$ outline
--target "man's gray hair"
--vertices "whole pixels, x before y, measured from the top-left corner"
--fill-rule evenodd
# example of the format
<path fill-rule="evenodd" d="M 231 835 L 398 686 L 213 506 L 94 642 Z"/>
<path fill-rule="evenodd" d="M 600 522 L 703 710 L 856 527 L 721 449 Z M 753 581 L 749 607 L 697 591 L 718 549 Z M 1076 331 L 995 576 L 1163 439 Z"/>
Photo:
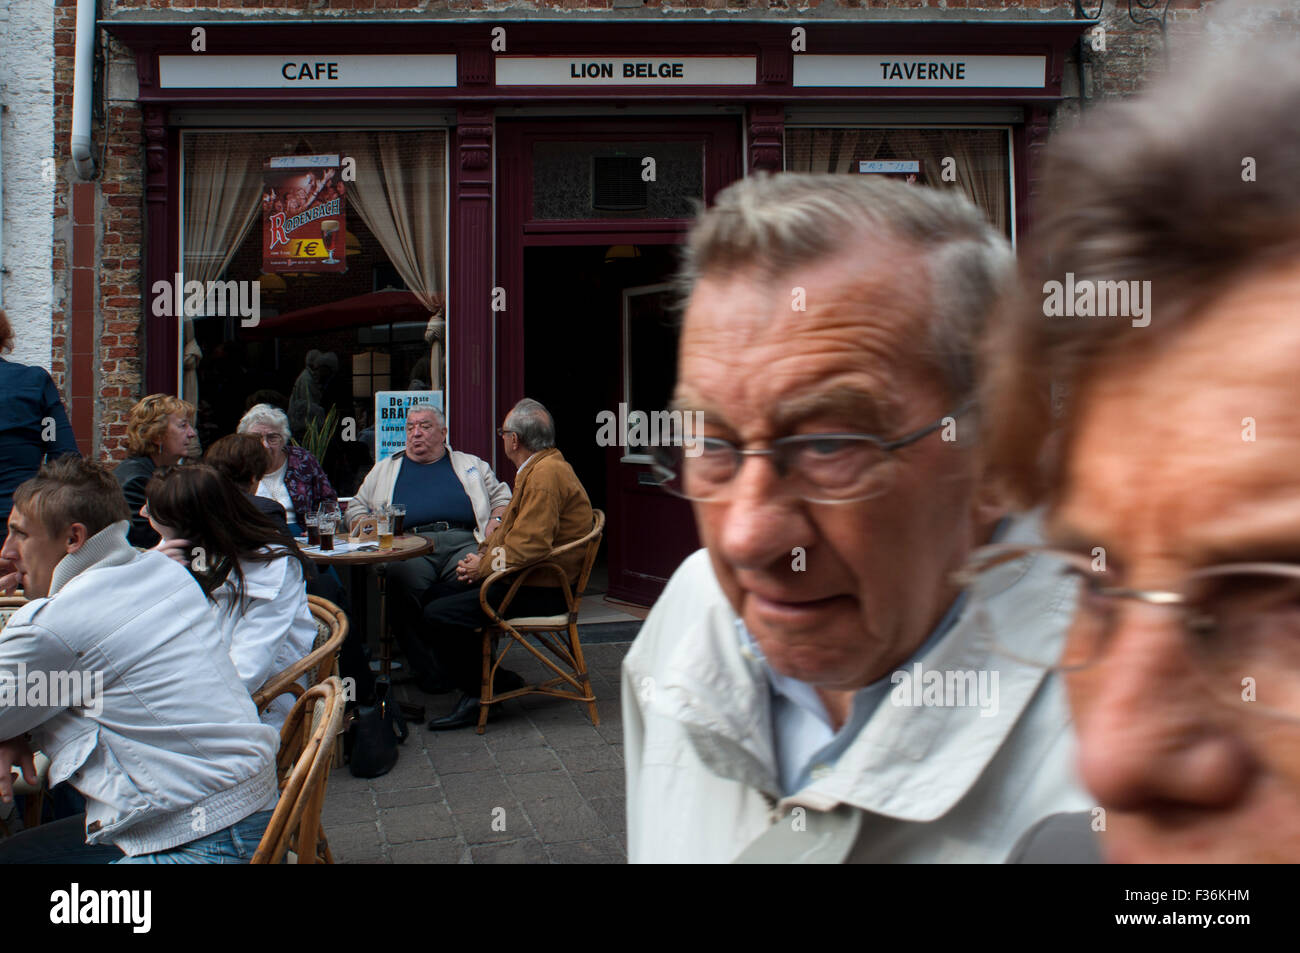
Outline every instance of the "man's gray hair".
<path fill-rule="evenodd" d="M 523 398 L 513 407 L 506 419 L 506 428 L 516 433 L 523 447 L 533 452 L 555 447 L 555 429 L 552 416 L 540 402 L 529 398 Z"/>
<path fill-rule="evenodd" d="M 270 425 L 279 432 L 287 444 L 291 438 L 289 421 L 287 415 L 280 409 L 265 403 L 255 405 L 248 410 L 237 426 L 237 432 L 242 434 L 249 432 L 252 426 L 262 424 Z"/>
<path fill-rule="evenodd" d="M 984 324 L 995 304 L 1015 280 L 1015 258 L 1008 242 L 956 188 L 943 190 L 868 175 L 788 173 L 773 175 L 761 172 L 732 184 L 718 194 L 715 205 L 701 214 L 690 232 L 677 282 L 684 301 L 702 277 L 718 277 L 755 268 L 775 280 L 795 268 L 844 256 L 864 240 L 884 236 L 915 247 L 926 263 L 929 289 L 928 342 L 918 349 L 941 374 L 952 397 L 962 399 L 975 391 L 977 367 L 976 355 Z"/>
<path fill-rule="evenodd" d="M 433 415 L 439 427 L 445 429 L 446 425 L 445 416 L 441 410 L 432 404 L 422 403 L 416 403 L 411 406 L 407 413 L 407 420 L 419 413 L 425 413 Z"/>

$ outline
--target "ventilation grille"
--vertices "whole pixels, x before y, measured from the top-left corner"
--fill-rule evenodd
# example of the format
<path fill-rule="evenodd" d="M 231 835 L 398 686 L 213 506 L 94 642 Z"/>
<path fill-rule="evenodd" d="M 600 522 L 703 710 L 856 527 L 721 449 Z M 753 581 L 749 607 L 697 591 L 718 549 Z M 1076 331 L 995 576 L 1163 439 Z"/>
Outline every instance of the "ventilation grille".
<path fill-rule="evenodd" d="M 593 157 L 593 188 L 592 207 L 598 210 L 623 211 L 646 209 L 648 204 L 646 183 L 641 176 L 641 161 L 638 156 Z"/>

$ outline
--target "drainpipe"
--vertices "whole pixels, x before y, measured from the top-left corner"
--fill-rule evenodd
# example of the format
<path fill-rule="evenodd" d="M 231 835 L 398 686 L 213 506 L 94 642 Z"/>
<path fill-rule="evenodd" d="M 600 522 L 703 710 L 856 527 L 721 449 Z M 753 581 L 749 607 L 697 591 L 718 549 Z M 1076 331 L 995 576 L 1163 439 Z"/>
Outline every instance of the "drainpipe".
<path fill-rule="evenodd" d="M 4 104 L 0 102 L 0 309 L 4 308 L 3 281 L 5 272 L 4 265 L 3 214 L 4 205 L 3 198 L 3 131 L 4 113 L 7 108 Z"/>
<path fill-rule="evenodd" d="M 97 0 L 77 0 L 73 103 L 70 149 L 78 176 L 84 180 L 92 178 L 95 170 L 91 147 L 92 101 L 94 82 L 93 62 L 96 34 Z"/>

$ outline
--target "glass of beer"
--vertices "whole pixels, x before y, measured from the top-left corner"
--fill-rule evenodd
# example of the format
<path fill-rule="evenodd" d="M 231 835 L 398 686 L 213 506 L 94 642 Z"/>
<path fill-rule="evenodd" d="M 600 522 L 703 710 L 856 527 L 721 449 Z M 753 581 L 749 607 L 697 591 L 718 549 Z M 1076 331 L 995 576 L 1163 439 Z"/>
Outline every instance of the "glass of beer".
<path fill-rule="evenodd" d="M 320 550 L 326 553 L 334 550 L 334 538 L 337 526 L 337 520 L 331 515 L 322 515 L 319 520 L 318 529 Z"/>
<path fill-rule="evenodd" d="M 340 224 L 337 220 L 330 219 L 326 219 L 321 222 L 322 241 L 329 255 L 326 264 L 335 264 L 337 261 L 334 256 L 335 247 Z"/>
<path fill-rule="evenodd" d="M 404 521 L 407 507 L 403 504 L 392 504 L 389 508 L 392 518 L 393 532 L 395 536 L 400 536 L 404 535 Z"/>
<path fill-rule="evenodd" d="M 319 519 L 318 514 L 313 513 L 309 513 L 304 516 L 304 521 L 306 528 L 307 541 L 309 546 L 316 546 L 320 544 L 319 529 Z"/>
<path fill-rule="evenodd" d="M 381 508 L 377 515 L 377 528 L 380 551 L 392 551 L 394 538 L 392 517 L 386 508 Z"/>

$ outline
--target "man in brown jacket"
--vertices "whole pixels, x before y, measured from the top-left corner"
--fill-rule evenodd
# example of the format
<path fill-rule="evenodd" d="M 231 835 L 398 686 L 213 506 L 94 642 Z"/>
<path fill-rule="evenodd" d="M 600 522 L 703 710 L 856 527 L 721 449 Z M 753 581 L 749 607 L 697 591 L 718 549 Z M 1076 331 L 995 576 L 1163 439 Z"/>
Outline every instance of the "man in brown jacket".
<path fill-rule="evenodd" d="M 487 623 L 479 602 L 480 583 L 494 572 L 540 559 L 552 550 L 586 535 L 592 527 L 593 513 L 587 493 L 571 467 L 556 448 L 553 417 L 538 401 L 524 398 L 510 411 L 500 432 L 506 455 L 518 470 L 511 502 L 478 552 L 469 554 L 457 564 L 457 583 L 438 588 L 424 608 L 427 642 L 444 670 L 464 694 L 450 714 L 429 721 L 429 730 L 448 730 L 477 724 L 482 666 L 481 638 L 475 630 Z M 553 615 L 568 611 L 558 575 L 548 570 L 535 573 L 517 592 L 509 607 L 511 616 Z M 585 553 L 577 549 L 559 558 L 571 586 L 576 583 Z M 499 668 L 493 685 L 498 692 L 523 685 L 518 674 Z M 488 601 L 497 604 L 513 580 L 508 579 L 493 585 Z"/>

